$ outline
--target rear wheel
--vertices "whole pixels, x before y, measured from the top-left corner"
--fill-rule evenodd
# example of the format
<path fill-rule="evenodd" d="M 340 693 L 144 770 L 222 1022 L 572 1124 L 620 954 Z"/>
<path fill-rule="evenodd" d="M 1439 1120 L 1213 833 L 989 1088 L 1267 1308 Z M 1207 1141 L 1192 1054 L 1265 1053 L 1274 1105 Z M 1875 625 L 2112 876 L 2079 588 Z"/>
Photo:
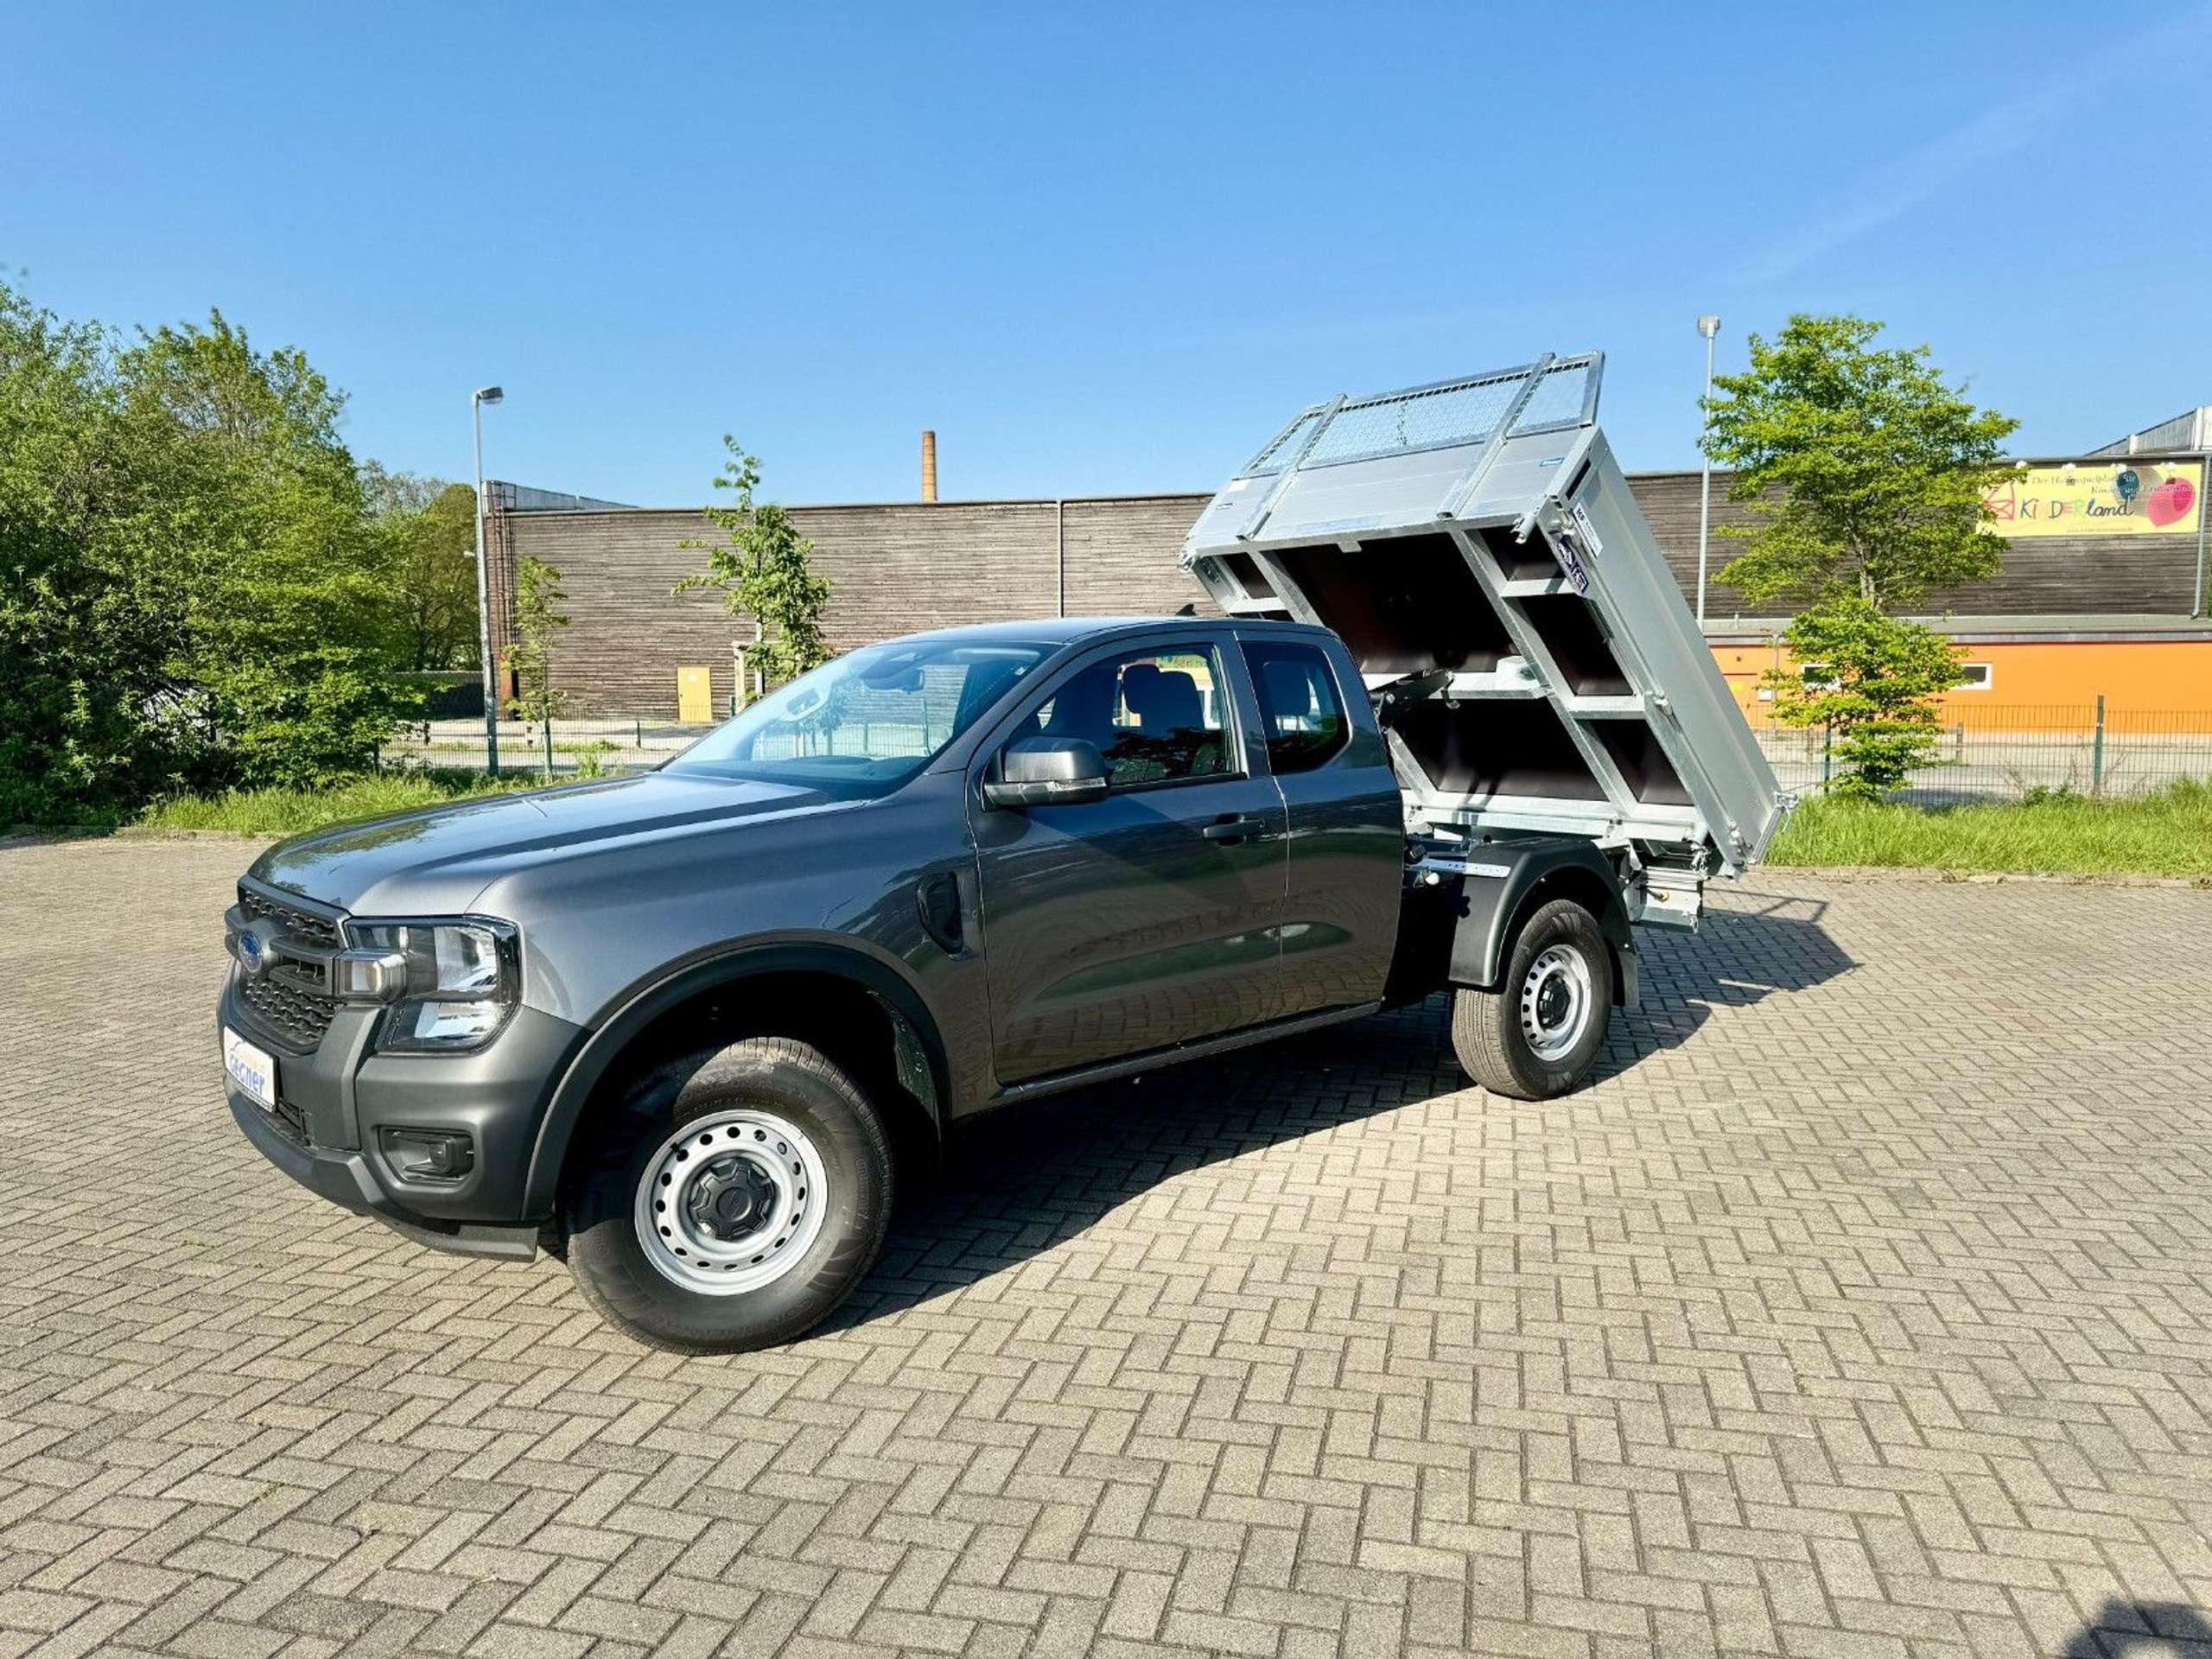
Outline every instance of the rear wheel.
<path fill-rule="evenodd" d="M 891 1208 L 893 1165 L 880 1118 L 850 1077 L 815 1047 L 785 1038 L 756 1038 L 664 1065 L 632 1084 L 573 1179 L 565 1211 L 569 1261 L 587 1297 L 603 1315 L 652 1345 L 686 1352 L 739 1351 L 789 1342 L 820 1321 L 850 1292 L 880 1253 Z"/>
<path fill-rule="evenodd" d="M 1582 1082 L 1596 1059 L 1608 1027 L 1614 992 L 1611 960 L 1594 917 L 1571 899 L 1548 902 L 1531 915 L 1513 944 L 1499 987 L 1491 992 L 1462 988 L 1454 993 L 1451 1026 L 1452 1043 L 1463 1069 L 1491 1093 L 1519 1099 L 1546 1099 L 1568 1092 Z"/>

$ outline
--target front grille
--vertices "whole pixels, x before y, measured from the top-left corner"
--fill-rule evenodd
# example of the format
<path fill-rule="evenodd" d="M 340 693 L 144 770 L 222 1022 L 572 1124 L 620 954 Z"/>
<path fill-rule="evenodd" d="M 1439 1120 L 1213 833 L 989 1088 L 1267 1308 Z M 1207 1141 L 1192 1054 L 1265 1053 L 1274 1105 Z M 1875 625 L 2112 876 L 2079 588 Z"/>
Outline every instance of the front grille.
<path fill-rule="evenodd" d="M 238 889 L 239 909 L 250 918 L 271 922 L 278 931 L 276 961 L 259 977 L 239 976 L 238 996 L 255 1025 L 282 1045 L 309 1052 L 318 1046 L 338 1010 L 338 1001 L 324 993 L 327 969 L 322 963 L 293 958 L 283 948 L 287 942 L 304 946 L 335 947 L 342 944 L 339 918 L 327 911 L 278 897 L 260 887 L 240 883 Z"/>
<path fill-rule="evenodd" d="M 239 996 L 259 1026 L 295 1048 L 311 1051 L 320 1044 L 337 1010 L 336 1000 L 296 988 L 268 976 L 257 978 L 240 978 Z"/>
<path fill-rule="evenodd" d="M 250 918 L 265 918 L 276 923 L 285 934 L 319 944 L 335 945 L 340 943 L 338 922 L 333 917 L 279 900 L 266 893 L 241 884 L 238 891 L 240 906 Z"/>

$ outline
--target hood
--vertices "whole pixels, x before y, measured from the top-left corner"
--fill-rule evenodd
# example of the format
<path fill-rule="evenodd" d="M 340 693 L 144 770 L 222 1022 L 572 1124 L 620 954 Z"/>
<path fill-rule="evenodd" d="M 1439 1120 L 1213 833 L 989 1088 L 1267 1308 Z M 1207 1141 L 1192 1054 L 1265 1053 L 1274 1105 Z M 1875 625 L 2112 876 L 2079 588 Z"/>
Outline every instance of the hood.
<path fill-rule="evenodd" d="M 540 858 L 550 861 L 628 836 L 689 832 L 853 804 L 805 788 L 661 772 L 472 800 L 326 829 L 280 843 L 258 858 L 250 874 L 263 881 L 363 914 L 450 914 L 467 911 L 493 878 Z"/>

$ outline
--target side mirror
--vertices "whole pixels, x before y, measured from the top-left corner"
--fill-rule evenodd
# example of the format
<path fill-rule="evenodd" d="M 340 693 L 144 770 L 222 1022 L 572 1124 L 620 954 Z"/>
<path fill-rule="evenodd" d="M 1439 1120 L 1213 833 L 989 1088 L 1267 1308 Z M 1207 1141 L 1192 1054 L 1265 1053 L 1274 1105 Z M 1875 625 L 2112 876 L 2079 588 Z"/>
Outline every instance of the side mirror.
<path fill-rule="evenodd" d="M 1103 799 L 1109 791 L 1104 763 L 1096 746 L 1087 741 L 1039 734 L 1019 738 L 1008 745 L 1001 755 L 1000 780 L 984 783 L 981 792 L 987 807 L 1017 810 L 1036 806 L 1079 804 Z"/>

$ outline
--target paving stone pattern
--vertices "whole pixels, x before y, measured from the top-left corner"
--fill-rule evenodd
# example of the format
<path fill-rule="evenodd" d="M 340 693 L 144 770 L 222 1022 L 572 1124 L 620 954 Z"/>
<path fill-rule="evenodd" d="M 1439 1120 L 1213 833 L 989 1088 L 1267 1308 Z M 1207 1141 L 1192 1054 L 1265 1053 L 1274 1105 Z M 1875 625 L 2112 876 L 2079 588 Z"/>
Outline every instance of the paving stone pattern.
<path fill-rule="evenodd" d="M 219 1100 L 211 1012 L 238 842 L 105 842 L 0 848 L 0 1655 L 635 1654 L 1361 1654 L 2212 1655 L 2212 893 L 1756 874 L 1694 939 L 1646 936 L 1646 1008 L 1618 1024 L 1596 1086 L 1560 1103 L 1518 1105 L 1461 1086 L 1435 1006 L 1083 1096 L 963 1135 L 943 1182 L 908 1201 L 884 1263 L 834 1328 L 781 1352 L 708 1361 L 647 1353 L 594 1322 L 556 1262 L 499 1267 L 434 1255 L 298 1192 L 238 1140 Z"/>

